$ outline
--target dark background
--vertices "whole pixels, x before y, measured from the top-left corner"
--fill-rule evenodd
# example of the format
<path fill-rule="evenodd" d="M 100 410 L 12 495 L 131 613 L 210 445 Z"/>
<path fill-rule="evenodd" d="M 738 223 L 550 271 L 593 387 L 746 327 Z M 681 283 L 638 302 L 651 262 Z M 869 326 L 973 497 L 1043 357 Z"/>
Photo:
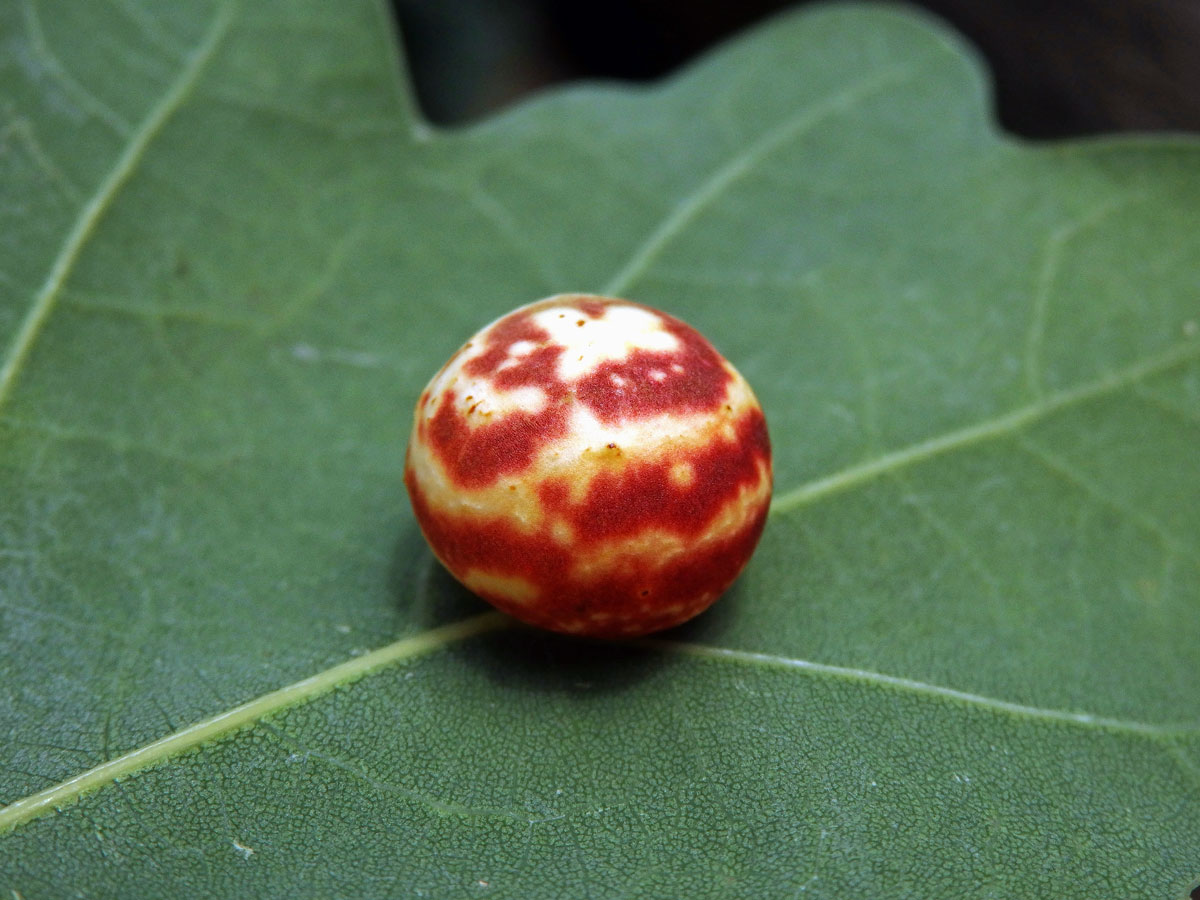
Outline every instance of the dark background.
<path fill-rule="evenodd" d="M 1029 138 L 1051 138 L 1119 131 L 1200 131 L 1200 0 L 925 0 L 917 5 L 943 18 L 974 44 L 992 69 L 997 117 L 1008 130 Z M 442 126 L 469 121 L 509 104 L 528 92 L 567 80 L 604 78 L 642 81 L 659 77 L 736 32 L 783 9 L 806 5 L 782 0 L 422 0 L 393 0 L 420 102 L 429 120 Z"/>

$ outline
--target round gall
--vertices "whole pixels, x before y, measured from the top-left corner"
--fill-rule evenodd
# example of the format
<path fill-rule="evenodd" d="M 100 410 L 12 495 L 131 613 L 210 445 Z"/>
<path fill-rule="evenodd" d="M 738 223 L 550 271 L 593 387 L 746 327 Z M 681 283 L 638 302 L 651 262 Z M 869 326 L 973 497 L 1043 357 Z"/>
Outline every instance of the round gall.
<path fill-rule="evenodd" d="M 599 637 L 633 637 L 676 625 L 702 612 L 727 589 L 748 561 L 764 526 L 772 487 L 770 446 L 763 411 L 746 381 L 697 331 L 671 316 L 636 303 L 591 295 L 558 295 L 515 310 L 484 328 L 454 355 L 419 396 L 404 476 L 419 524 L 439 561 L 466 587 L 514 617 L 553 631 Z"/>

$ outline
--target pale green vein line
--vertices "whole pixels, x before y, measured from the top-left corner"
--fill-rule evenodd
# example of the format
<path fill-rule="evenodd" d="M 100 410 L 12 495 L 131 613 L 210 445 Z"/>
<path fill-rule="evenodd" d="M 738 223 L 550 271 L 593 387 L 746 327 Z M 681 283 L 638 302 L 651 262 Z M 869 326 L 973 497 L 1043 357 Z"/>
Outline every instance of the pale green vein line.
<path fill-rule="evenodd" d="M 1165 551 L 1186 558 L 1193 556 L 1195 552 L 1182 540 L 1175 537 L 1170 530 L 1155 518 L 1124 499 L 1107 491 L 1097 482 L 1085 476 L 1078 466 L 1074 466 L 1065 458 L 1026 436 L 1021 436 L 1015 444 L 1047 470 L 1070 487 L 1082 493 L 1093 502 L 1117 513 L 1129 520 L 1158 541 Z"/>
<path fill-rule="evenodd" d="M 990 569 L 981 554 L 964 539 L 961 533 L 945 520 L 909 481 L 903 472 L 894 472 L 890 475 L 904 492 L 904 502 L 912 508 L 945 546 L 967 562 L 987 587 L 992 600 L 998 604 L 1002 604 L 1004 594 L 998 578 Z"/>
<path fill-rule="evenodd" d="M 1116 393 L 1147 378 L 1200 358 L 1200 342 L 1191 341 L 1095 380 L 1048 396 L 1036 402 L 991 419 L 901 448 L 807 483 L 777 496 L 770 507 L 773 515 L 781 514 L 872 481 L 882 476 L 954 451 L 1011 435 L 1057 412 Z"/>
<path fill-rule="evenodd" d="M 367 118 L 357 121 L 347 121 L 322 117 L 303 110 L 270 103 L 262 97 L 238 93 L 227 88 L 219 89 L 205 89 L 203 98 L 240 110 L 278 119 L 283 122 L 326 133 L 339 138 L 349 138 L 398 133 L 399 129 L 393 120 L 382 118 Z"/>
<path fill-rule="evenodd" d="M 115 0 L 114 5 L 138 30 L 146 40 L 174 59 L 182 61 L 185 57 L 185 53 L 158 24 L 151 15 L 141 9 L 131 0 Z"/>
<path fill-rule="evenodd" d="M 1200 768 L 1189 757 L 1177 741 L 1170 741 L 1166 747 L 1166 751 L 1177 764 L 1189 782 L 1200 791 Z"/>
<path fill-rule="evenodd" d="M 220 9 L 203 41 L 198 45 L 178 78 L 133 134 L 123 153 L 78 216 L 10 347 L 0 371 L 0 409 L 8 399 L 21 367 L 54 307 L 68 276 L 94 229 L 121 189 L 133 174 L 151 142 L 186 98 L 219 44 L 232 18 L 231 6 L 227 4 Z"/>
<path fill-rule="evenodd" d="M 1043 262 L 1038 275 L 1034 292 L 1033 309 L 1025 346 L 1025 369 L 1028 388 L 1032 397 L 1040 397 L 1044 394 L 1042 366 L 1044 353 L 1043 348 L 1051 294 L 1055 285 L 1066 249 L 1080 234 L 1101 224 L 1111 216 L 1136 201 L 1144 198 L 1143 194 L 1125 194 L 1112 198 L 1108 198 L 1080 217 L 1057 228 L 1051 233 L 1046 242 Z"/>
<path fill-rule="evenodd" d="M 663 249 L 677 236 L 706 208 L 734 184 L 749 173 L 772 152 L 834 115 L 848 110 L 871 95 L 905 80 L 914 74 L 909 68 L 894 67 L 862 80 L 810 107 L 772 129 L 712 174 L 693 191 L 682 199 L 634 251 L 626 263 L 600 292 L 613 297 L 625 291 Z"/>
<path fill-rule="evenodd" d="M 0 131 L 0 148 L 7 144 L 10 135 L 23 146 L 26 152 L 45 177 L 59 188 L 70 201 L 77 202 L 81 199 L 83 192 L 65 173 L 38 139 L 32 124 L 29 120 L 23 117 L 17 117 L 11 119 Z"/>
<path fill-rule="evenodd" d="M 567 282 L 552 259 L 537 252 L 536 248 L 527 238 L 526 231 L 503 204 L 484 189 L 482 185 L 476 182 L 470 185 L 470 190 L 460 193 L 491 225 L 500 236 L 523 257 L 529 266 L 541 280 L 544 288 L 551 293 L 556 292 L 558 286 Z"/>
<path fill-rule="evenodd" d="M 69 95 L 88 113 L 103 121 L 116 134 L 124 138 L 130 131 L 130 122 L 90 92 L 70 74 L 62 61 L 49 45 L 34 0 L 24 0 L 23 7 L 26 35 L 31 47 L 46 71 L 58 84 Z"/>
<path fill-rule="evenodd" d="M 1158 725 L 1076 712 L 1025 705 L 917 680 L 861 669 L 814 662 L 795 658 L 688 643 L 649 638 L 631 642 L 638 646 L 678 653 L 694 657 L 791 670 L 886 687 L 913 693 L 950 700 L 1022 718 L 1056 722 L 1102 730 L 1130 733 L 1157 738 L 1169 738 L 1200 733 L 1200 724 Z"/>
<path fill-rule="evenodd" d="M 157 322 L 180 321 L 215 329 L 259 333 L 268 330 L 271 323 L 263 318 L 242 317 L 226 315 L 201 307 L 173 306 L 162 304 L 151 306 L 117 296 L 110 296 L 98 293 L 64 289 L 58 299 L 58 305 L 91 312 L 99 312 L 126 317 L 147 325 Z"/>
<path fill-rule="evenodd" d="M 546 820 L 530 816 L 525 812 L 494 807 L 481 807 L 471 806 L 452 800 L 445 800 L 402 785 L 389 782 L 372 775 L 364 766 L 356 765 L 338 757 L 309 748 L 281 730 L 265 723 L 266 728 L 272 732 L 281 742 L 306 759 L 313 759 L 339 770 L 363 782 L 378 791 L 399 795 L 421 804 L 442 816 L 458 816 L 470 819 L 497 818 L 509 819 L 528 824 L 537 824 Z"/>
<path fill-rule="evenodd" d="M 1143 385 L 1139 385 L 1136 391 L 1138 397 L 1151 406 L 1167 416 L 1181 423 L 1191 426 L 1200 426 L 1200 411 L 1194 410 L 1178 405 L 1147 389 Z"/>
<path fill-rule="evenodd" d="M 283 688 L 266 694 L 106 762 L 56 785 L 0 808 L 0 835 L 30 820 L 68 805 L 84 794 L 234 732 L 274 713 L 311 700 L 387 666 L 431 653 L 450 644 L 508 626 L 513 621 L 497 612 L 489 612 L 403 639 L 347 661 Z"/>
<path fill-rule="evenodd" d="M 120 434 L 63 427 L 51 422 L 40 422 L 0 415 L 0 429 L 10 429 L 14 432 L 45 438 L 51 441 L 63 443 L 89 443 L 105 448 L 118 457 L 140 454 L 181 466 L 193 468 L 205 472 L 249 458 L 251 454 L 247 447 L 229 447 L 220 453 L 200 454 L 193 455 L 168 447 L 163 447 L 132 439 Z"/>

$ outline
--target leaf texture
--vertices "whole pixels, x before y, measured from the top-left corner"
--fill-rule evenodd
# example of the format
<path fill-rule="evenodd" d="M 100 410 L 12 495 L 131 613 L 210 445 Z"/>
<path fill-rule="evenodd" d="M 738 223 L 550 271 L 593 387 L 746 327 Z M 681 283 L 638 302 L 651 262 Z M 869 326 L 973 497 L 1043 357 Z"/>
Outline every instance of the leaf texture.
<path fill-rule="evenodd" d="M 1187 897 L 1200 866 L 1200 274 L 1200 143 L 1183 137 L 1024 145 L 997 133 L 976 62 L 935 24 L 889 7 L 830 6 L 773 21 L 651 90 L 596 86 L 553 92 L 465 131 L 436 132 L 413 110 L 386 17 L 375 3 L 76 3 L 67 10 L 16 0 L 0 6 L 0 727 L 0 887 L 16 896 L 837 897 Z M 745 373 L 765 405 L 775 447 L 777 492 L 763 543 L 743 578 L 707 615 L 656 639 L 599 647 L 531 633 L 480 606 L 435 565 L 409 513 L 400 471 L 411 407 L 422 385 L 468 334 L 507 309 L 556 291 L 620 293 L 695 324 Z"/>

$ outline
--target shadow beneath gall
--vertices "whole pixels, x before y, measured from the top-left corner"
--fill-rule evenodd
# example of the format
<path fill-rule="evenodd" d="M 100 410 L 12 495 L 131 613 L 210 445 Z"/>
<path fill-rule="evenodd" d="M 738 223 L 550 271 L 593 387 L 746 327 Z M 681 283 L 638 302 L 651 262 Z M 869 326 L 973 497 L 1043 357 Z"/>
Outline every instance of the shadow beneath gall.
<path fill-rule="evenodd" d="M 595 695 L 621 692 L 637 685 L 660 670 L 664 662 L 663 654 L 652 649 L 616 642 L 606 642 L 560 635 L 516 623 L 512 628 L 494 633 L 474 643 L 469 652 L 462 654 L 465 663 L 476 668 L 490 681 L 497 685 L 527 693 L 547 695 Z"/>

